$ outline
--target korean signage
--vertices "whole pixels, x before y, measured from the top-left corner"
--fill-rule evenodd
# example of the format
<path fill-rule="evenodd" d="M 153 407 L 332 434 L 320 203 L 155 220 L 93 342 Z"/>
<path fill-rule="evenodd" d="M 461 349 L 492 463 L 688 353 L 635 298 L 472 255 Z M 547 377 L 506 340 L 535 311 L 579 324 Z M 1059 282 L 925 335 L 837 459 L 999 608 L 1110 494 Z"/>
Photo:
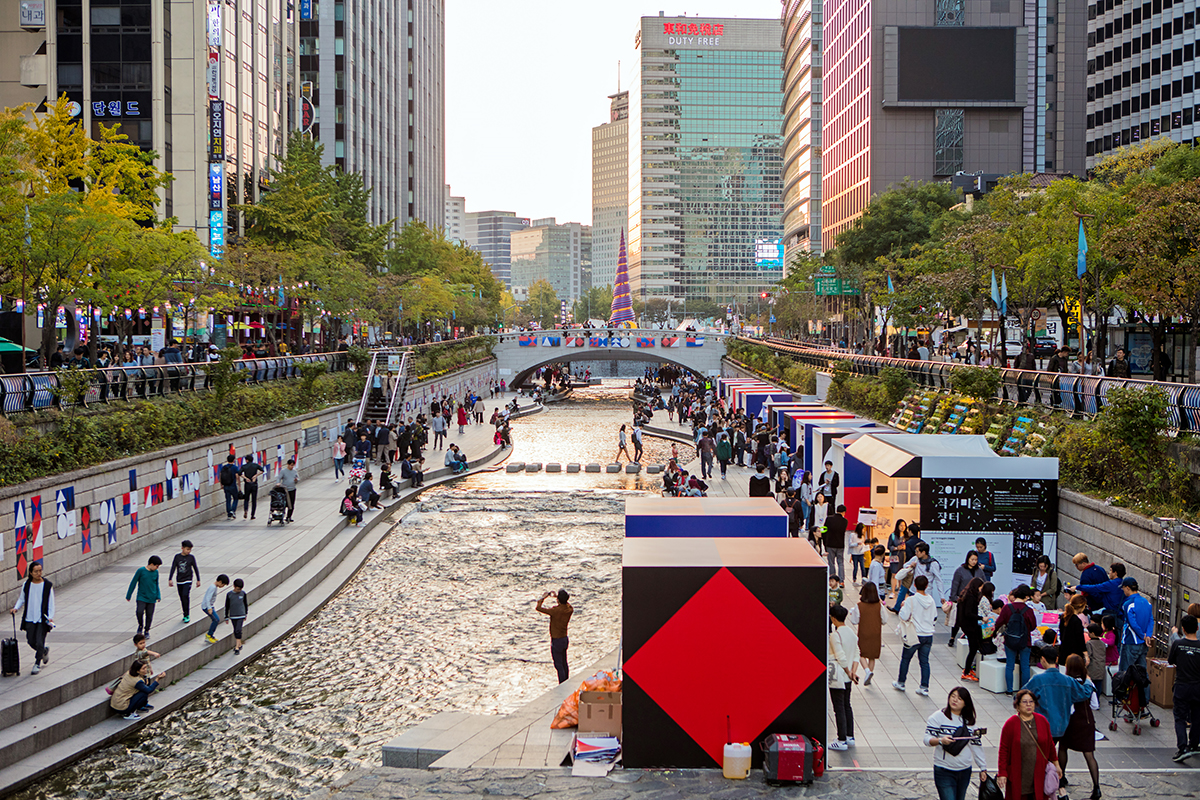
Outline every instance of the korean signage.
<path fill-rule="evenodd" d="M 21 0 L 20 5 L 20 25 L 23 27 L 45 27 L 45 0 Z"/>
<path fill-rule="evenodd" d="M 223 167 L 222 163 L 210 163 L 209 168 L 209 198 L 210 210 L 219 210 L 223 208 L 223 190 L 224 186 Z"/>
<path fill-rule="evenodd" d="M 300 20 L 310 20 L 314 17 L 312 15 L 313 5 L 312 0 L 300 0 Z"/>
<path fill-rule="evenodd" d="M 208 56 L 208 61 L 206 75 L 206 81 L 208 88 L 208 92 L 210 99 L 220 99 L 220 56 L 218 52 L 210 50 Z"/>
<path fill-rule="evenodd" d="M 114 100 L 95 100 L 90 103 L 93 118 L 139 118 L 143 115 L 140 101 L 132 100 L 128 101 Z"/>
<path fill-rule="evenodd" d="M 225 241 L 225 220 L 224 211 L 212 210 L 210 213 L 209 225 L 210 231 L 210 254 L 214 257 L 220 257 L 223 253 Z"/>
<path fill-rule="evenodd" d="M 220 3 L 214 2 L 209 4 L 208 9 L 207 26 L 208 44 L 210 48 L 219 48 L 221 44 L 222 33 L 221 14 L 221 8 Z"/>
<path fill-rule="evenodd" d="M 211 162 L 219 162 L 225 160 L 224 113 L 224 105 L 222 100 L 209 100 L 209 158 Z"/>

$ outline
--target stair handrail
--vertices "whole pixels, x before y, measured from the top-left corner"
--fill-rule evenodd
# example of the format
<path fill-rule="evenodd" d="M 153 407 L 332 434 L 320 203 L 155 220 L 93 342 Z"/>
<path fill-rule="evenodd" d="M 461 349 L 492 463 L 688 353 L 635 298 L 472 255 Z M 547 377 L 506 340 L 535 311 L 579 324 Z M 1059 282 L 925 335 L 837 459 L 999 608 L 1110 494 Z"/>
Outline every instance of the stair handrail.
<path fill-rule="evenodd" d="M 372 352 L 372 358 L 366 378 L 365 384 L 357 415 L 355 420 L 356 424 L 363 421 L 370 394 L 372 387 L 373 378 L 376 370 L 376 365 L 379 355 L 379 351 Z"/>
<path fill-rule="evenodd" d="M 410 351 L 405 350 L 402 354 L 399 369 L 385 421 L 385 426 L 392 424 L 395 420 L 395 411 L 398 404 L 402 399 L 407 387 L 407 375 L 406 370 L 409 365 Z"/>

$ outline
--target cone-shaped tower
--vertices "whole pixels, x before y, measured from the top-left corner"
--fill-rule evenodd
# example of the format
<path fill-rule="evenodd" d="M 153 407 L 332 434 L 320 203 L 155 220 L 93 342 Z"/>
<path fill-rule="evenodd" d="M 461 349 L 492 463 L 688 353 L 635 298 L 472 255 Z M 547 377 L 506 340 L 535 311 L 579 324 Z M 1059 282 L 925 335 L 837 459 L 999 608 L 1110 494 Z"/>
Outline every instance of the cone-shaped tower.
<path fill-rule="evenodd" d="M 613 298 L 609 325 L 632 327 L 635 321 L 630 290 L 624 233 L 623 229 L 620 234 L 619 254 L 616 278 L 616 282 L 613 288 Z"/>

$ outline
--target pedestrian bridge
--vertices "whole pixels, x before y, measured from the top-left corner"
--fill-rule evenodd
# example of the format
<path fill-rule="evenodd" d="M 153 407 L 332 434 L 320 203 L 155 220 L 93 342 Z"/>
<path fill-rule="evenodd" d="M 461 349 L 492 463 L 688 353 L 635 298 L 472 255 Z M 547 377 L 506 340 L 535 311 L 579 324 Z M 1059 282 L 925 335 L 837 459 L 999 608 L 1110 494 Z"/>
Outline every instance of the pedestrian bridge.
<path fill-rule="evenodd" d="M 493 352 L 497 360 L 498 374 L 510 385 L 520 385 L 538 368 L 554 362 L 609 361 L 626 360 L 673 364 L 704 376 L 715 377 L 720 375 L 721 362 L 726 352 L 724 334 L 702 333 L 653 329 L 566 329 L 501 334 Z"/>

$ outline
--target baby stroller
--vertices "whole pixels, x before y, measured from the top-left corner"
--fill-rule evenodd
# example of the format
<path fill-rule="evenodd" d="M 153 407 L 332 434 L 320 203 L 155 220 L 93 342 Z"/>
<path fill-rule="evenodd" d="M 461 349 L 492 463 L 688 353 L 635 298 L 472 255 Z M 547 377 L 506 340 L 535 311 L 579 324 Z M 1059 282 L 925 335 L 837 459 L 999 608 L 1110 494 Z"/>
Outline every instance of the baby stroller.
<path fill-rule="evenodd" d="M 270 490 L 269 497 L 270 509 L 266 525 L 270 526 L 272 521 L 278 522 L 282 524 L 285 523 L 288 510 L 289 510 L 289 498 L 286 490 L 281 485 L 276 485 Z"/>
<path fill-rule="evenodd" d="M 1133 722 L 1133 735 L 1140 735 L 1141 731 L 1140 721 L 1148 717 L 1152 727 L 1159 727 L 1160 721 L 1149 711 L 1148 692 L 1150 681 L 1145 668 L 1137 664 L 1132 664 L 1125 671 L 1116 673 L 1112 679 L 1112 700 L 1113 718 L 1109 725 L 1110 731 L 1116 731 L 1118 727 L 1118 716 L 1123 715 L 1126 722 Z"/>
<path fill-rule="evenodd" d="M 366 461 L 363 459 L 355 458 L 349 471 L 349 485 L 352 487 L 357 487 L 365 477 L 366 473 Z"/>

